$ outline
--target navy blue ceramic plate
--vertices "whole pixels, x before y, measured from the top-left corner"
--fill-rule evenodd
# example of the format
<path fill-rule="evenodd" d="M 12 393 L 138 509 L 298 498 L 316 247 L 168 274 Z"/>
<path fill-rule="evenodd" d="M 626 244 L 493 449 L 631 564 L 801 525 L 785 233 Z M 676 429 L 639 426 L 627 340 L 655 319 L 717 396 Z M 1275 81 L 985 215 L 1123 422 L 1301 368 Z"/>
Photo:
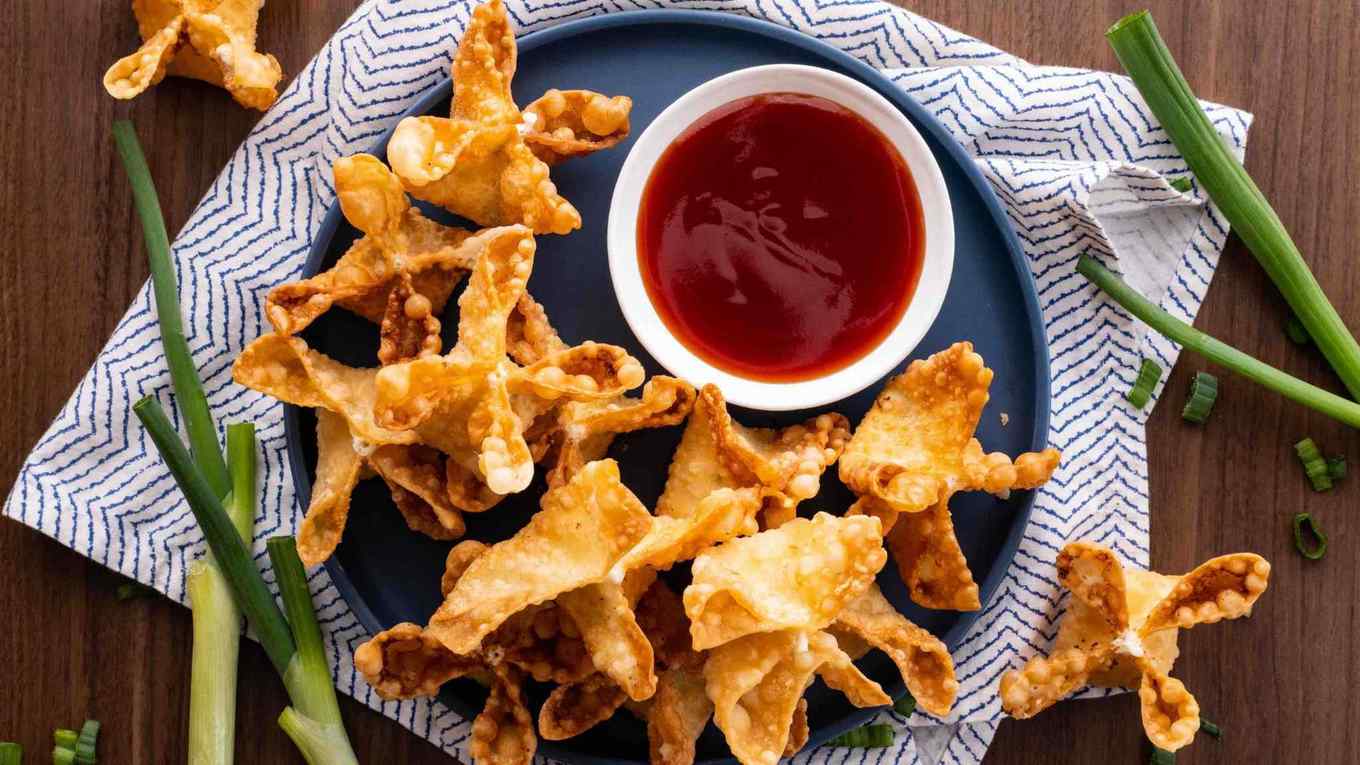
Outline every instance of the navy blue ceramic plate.
<path fill-rule="evenodd" d="M 676 97 L 715 76 L 738 69 L 770 63 L 796 63 L 830 68 L 861 80 L 893 102 L 915 123 L 937 158 L 950 192 L 956 231 L 956 266 L 943 310 L 914 355 L 921 358 L 961 339 L 971 340 L 997 374 L 978 434 L 987 449 L 1015 453 L 1044 447 L 1049 415 L 1048 356 L 1032 277 L 997 200 L 966 154 L 928 113 L 872 68 L 799 32 L 743 17 L 698 11 L 641 11 L 606 15 L 565 24 L 521 38 L 514 87 L 517 102 L 525 104 L 549 88 L 586 88 L 633 98 L 632 127 L 635 136 Z M 606 221 L 614 180 L 631 144 L 627 142 L 613 149 L 557 166 L 552 174 L 558 188 L 582 213 L 584 228 L 568 236 L 540 236 L 530 288 L 568 343 L 589 339 L 623 346 L 647 365 L 649 375 L 663 372 L 631 334 L 612 293 L 605 248 Z M 401 621 L 424 623 L 440 603 L 439 580 L 449 545 L 409 532 L 380 481 L 366 481 L 356 491 L 344 540 L 326 567 L 365 627 L 374 633 Z M 986 602 L 1002 580 L 1026 524 L 1033 497 L 1019 491 L 1004 501 L 976 492 L 951 501 L 957 533 Z M 624 711 L 575 740 L 540 743 L 543 755 L 588 764 L 646 762 L 645 727 Z M 612 449 L 629 487 L 649 505 L 659 494 L 680 428 L 623 435 Z M 372 325 L 343 311 L 331 311 L 304 334 L 313 348 L 352 365 L 376 365 L 377 331 Z M 469 537 L 491 542 L 512 535 L 536 509 L 543 488 L 541 479 L 525 493 L 508 498 L 490 513 L 467 516 Z M 880 578 L 884 593 L 909 617 L 956 647 L 978 614 L 929 611 L 913 606 L 890 563 Z M 818 683 L 808 691 L 812 746 L 867 720 L 875 712 L 854 708 Z M 291 465 L 300 500 L 305 507 L 315 461 L 314 416 L 290 406 L 287 421 Z M 356 236 L 333 206 L 317 235 L 305 272 L 309 276 L 333 264 Z M 468 718 L 480 711 L 486 692 L 472 681 L 454 681 L 440 697 Z M 820 496 L 803 504 L 805 514 L 817 508 L 840 513 L 852 499 L 831 470 Z M 861 666 L 896 697 L 904 688 L 887 657 L 874 653 Z M 736 410 L 736 418 L 749 425 L 774 426 L 803 420 L 814 412 L 766 413 Z M 446 80 L 420 100 L 409 114 L 447 114 L 450 86 Z M 731 757 L 720 735 L 711 725 L 698 744 L 698 760 L 715 763 Z M 858 422 L 881 385 L 829 407 Z M 455 330 L 456 306 L 451 300 L 446 330 Z M 369 150 L 385 157 L 386 136 Z M 540 703 L 547 689 L 532 688 L 530 698 Z M 1010 415 L 1003 428 L 999 413 Z"/>

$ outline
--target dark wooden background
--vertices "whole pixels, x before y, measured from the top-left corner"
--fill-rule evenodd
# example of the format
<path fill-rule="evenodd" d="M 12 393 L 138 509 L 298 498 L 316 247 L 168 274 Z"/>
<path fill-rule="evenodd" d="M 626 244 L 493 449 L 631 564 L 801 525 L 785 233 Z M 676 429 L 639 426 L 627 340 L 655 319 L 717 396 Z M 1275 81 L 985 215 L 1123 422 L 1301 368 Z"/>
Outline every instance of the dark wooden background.
<path fill-rule="evenodd" d="M 0 9 L 0 56 L 6 63 L 0 105 L 0 407 L 0 494 L 7 493 L 21 461 L 92 361 L 147 274 L 129 194 L 108 134 L 114 117 L 132 115 L 143 139 L 173 233 L 258 117 L 235 106 L 221 90 L 170 79 L 129 105 L 113 101 L 100 86 L 102 71 L 138 42 L 126 0 L 15 0 Z M 1221 745 L 1205 737 L 1181 754 L 1181 763 L 1276 762 L 1338 763 L 1357 761 L 1360 630 L 1360 475 L 1326 496 L 1311 493 L 1291 452 L 1291 443 L 1309 434 L 1329 451 L 1345 451 L 1360 473 L 1360 441 L 1353 432 L 1240 381 L 1226 377 L 1213 420 L 1204 429 L 1181 423 L 1178 392 L 1151 417 L 1149 440 L 1154 565 L 1177 573 L 1216 553 L 1256 550 L 1274 563 L 1273 584 L 1250 620 L 1183 632 L 1177 673 L 1227 734 Z M 1036 62 L 1117 70 L 1101 33 L 1127 11 L 1149 5 L 1198 94 L 1255 112 L 1246 164 L 1277 209 L 1341 313 L 1360 331 L 1360 5 L 1350 0 L 1228 1 L 927 0 L 905 3 L 914 10 Z M 46 761 L 52 729 L 95 716 L 103 721 L 102 761 L 112 763 L 178 762 L 185 745 L 190 612 L 161 598 L 121 603 L 113 597 L 119 578 L 16 522 L 0 521 L 0 738 L 24 743 L 30 762 Z M 1143 763 L 1148 757 L 1133 695 L 1063 704 L 1030 721 L 1003 723 L 987 762 Z M 1336 388 L 1320 357 L 1285 340 L 1282 301 L 1251 257 L 1235 239 L 1229 246 L 1196 325 L 1269 362 Z M 274 721 L 287 699 L 257 645 L 243 649 L 237 749 L 240 762 L 301 762 Z M 297 73 L 358 3 L 353 0 L 272 0 L 264 10 L 260 39 L 291 75 Z M 343 698 L 344 715 L 363 762 L 445 763 L 438 750 L 375 713 Z M 1331 536 L 1332 551 L 1322 563 L 1304 562 L 1292 549 L 1288 519 L 1300 509 L 1315 513 Z M 1203 361 L 1185 357 L 1171 375 L 1171 389 L 1182 392 Z"/>

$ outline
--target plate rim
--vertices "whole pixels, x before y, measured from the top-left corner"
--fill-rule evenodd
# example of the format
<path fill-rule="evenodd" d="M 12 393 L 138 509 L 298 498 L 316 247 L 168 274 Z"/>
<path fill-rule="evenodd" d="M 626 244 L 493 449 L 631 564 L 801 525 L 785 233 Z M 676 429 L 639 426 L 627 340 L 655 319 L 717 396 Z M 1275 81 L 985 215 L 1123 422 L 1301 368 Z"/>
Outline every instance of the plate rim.
<path fill-rule="evenodd" d="M 566 21 L 516 37 L 521 52 L 591 32 L 635 25 L 683 24 L 732 29 L 765 37 L 808 51 L 845 69 L 877 91 L 915 122 L 918 128 L 933 137 L 974 188 L 1003 239 L 1012 269 L 1019 278 L 1032 347 L 1040 350 L 1035 359 L 1036 391 L 1034 426 L 1030 435 L 1031 450 L 1047 446 L 1051 409 L 1051 362 L 1034 275 L 997 195 L 967 151 L 929 111 L 878 69 L 807 33 L 769 21 L 722 11 L 682 9 L 643 9 L 596 15 Z M 1032 515 L 1037 493 L 1029 490 L 1022 499 L 995 561 L 1005 561 L 1003 566 L 994 566 L 980 586 L 981 609 L 962 613 L 951 629 L 941 638 L 952 655 L 984 612 L 1009 572 Z M 301 442 L 300 406 L 284 404 L 284 429 L 288 468 L 293 480 L 298 513 L 304 512 L 312 490 L 310 473 Z M 323 565 L 343 599 L 370 636 L 386 629 L 354 586 L 336 556 L 329 557 Z M 332 201 L 313 237 L 300 276 L 305 279 L 317 272 L 343 219 L 338 201 Z M 446 75 L 427 88 L 369 147 L 385 147 L 401 118 L 414 114 L 423 114 L 451 92 L 451 78 Z M 538 754 L 580 765 L 619 765 L 643 760 L 598 756 L 571 750 L 568 741 L 539 741 Z M 846 731 L 862 725 L 883 711 L 879 708 L 858 709 L 842 719 L 810 732 L 805 752 Z M 468 722 L 476 712 L 439 699 Z M 698 760 L 696 765 L 727 765 L 736 761 L 733 757 Z M 889 694 L 897 699 L 905 689 L 899 677 L 890 684 Z"/>

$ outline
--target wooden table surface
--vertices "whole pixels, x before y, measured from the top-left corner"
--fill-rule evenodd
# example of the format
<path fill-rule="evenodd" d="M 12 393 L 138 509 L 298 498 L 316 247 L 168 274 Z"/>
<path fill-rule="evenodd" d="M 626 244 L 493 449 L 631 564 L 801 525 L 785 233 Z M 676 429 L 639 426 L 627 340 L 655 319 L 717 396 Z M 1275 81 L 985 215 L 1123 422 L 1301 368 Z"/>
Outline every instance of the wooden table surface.
<path fill-rule="evenodd" d="M 259 116 L 235 106 L 221 90 L 171 79 L 130 104 L 115 102 L 100 87 L 102 71 L 137 43 L 126 0 L 20 0 L 0 12 L 0 50 L 8 63 L 0 121 L 0 219 L 8 232 L 0 267 L 0 493 L 7 493 L 22 459 L 75 387 L 147 275 L 131 202 L 108 132 L 113 118 L 131 115 L 143 139 L 173 233 Z M 1360 466 L 1357 434 L 1238 380 L 1224 377 L 1223 393 L 1208 427 L 1190 427 L 1178 418 L 1178 393 L 1154 412 L 1149 427 L 1153 564 L 1176 573 L 1218 553 L 1252 549 L 1273 562 L 1272 585 L 1251 619 L 1183 632 L 1177 673 L 1227 734 L 1221 744 L 1205 737 L 1181 754 L 1180 762 L 1354 762 L 1360 745 L 1360 674 L 1359 477 L 1322 496 L 1309 491 L 1290 446 L 1306 434 Z M 1342 315 L 1360 331 L 1360 192 L 1360 4 L 1330 0 L 1221 2 L 1162 0 L 1150 4 L 1169 44 L 1200 96 L 1253 111 L 1247 166 L 1276 208 Z M 98 717 L 104 763 L 178 762 L 185 746 L 190 640 L 190 612 L 161 598 L 121 603 L 113 595 L 120 578 L 16 522 L 0 521 L 0 739 L 21 741 L 33 762 L 45 761 L 53 729 Z M 1117 70 L 1102 34 L 1108 23 L 1144 4 L 1122 0 L 999 2 L 995 0 L 928 0 L 906 3 L 914 10 L 1036 62 Z M 1063 704 L 1030 721 L 1002 724 L 988 763 L 1143 763 L 1148 756 L 1133 695 Z M 1247 251 L 1234 238 L 1224 256 L 1196 325 L 1302 377 L 1338 388 L 1320 357 L 1285 340 L 1283 302 Z M 257 644 L 242 651 L 237 751 L 241 762 L 301 762 L 274 721 L 287 700 Z M 274 0 L 264 9 L 260 40 L 290 75 L 297 73 L 357 4 L 356 0 Z M 396 724 L 345 698 L 341 705 L 362 762 L 439 763 L 445 756 Z M 1288 520 L 1300 509 L 1315 513 L 1331 536 L 1332 553 L 1316 564 L 1293 551 Z M 1184 356 L 1169 379 L 1177 392 L 1205 362 Z"/>

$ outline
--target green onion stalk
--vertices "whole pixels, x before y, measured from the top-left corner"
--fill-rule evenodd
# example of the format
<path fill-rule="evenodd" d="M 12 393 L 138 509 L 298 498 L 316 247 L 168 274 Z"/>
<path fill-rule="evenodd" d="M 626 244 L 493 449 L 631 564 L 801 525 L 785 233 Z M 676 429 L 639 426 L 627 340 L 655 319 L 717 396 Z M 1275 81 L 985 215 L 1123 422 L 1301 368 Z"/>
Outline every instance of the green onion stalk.
<path fill-rule="evenodd" d="M 1188 164 L 1191 171 L 1268 274 L 1354 399 L 1360 399 L 1360 346 L 1326 296 L 1278 216 L 1238 159 L 1231 153 L 1207 117 L 1159 33 L 1150 13 L 1144 11 L 1122 18 L 1105 34 L 1125 70 Z"/>
<path fill-rule="evenodd" d="M 263 580 L 249 552 L 215 492 L 190 455 L 157 401 L 147 396 L 133 407 L 185 496 L 218 565 L 269 658 L 287 688 L 293 704 L 291 715 L 287 709 L 279 721 L 309 762 L 342 765 L 358 763 L 339 717 L 333 684 L 320 647 L 320 635 L 299 560 L 296 571 L 289 572 L 286 556 L 275 553 L 274 558 L 283 599 L 295 621 L 291 628 Z M 279 545 L 271 543 L 271 554 Z M 301 588 L 295 581 L 302 577 Z"/>
<path fill-rule="evenodd" d="M 188 762 L 192 765 L 229 765 L 234 759 L 236 686 L 241 620 L 230 586 L 211 553 L 192 564 L 187 579 L 187 588 L 192 606 L 194 632 L 190 690 Z M 248 546 L 253 537 L 256 489 L 256 445 L 254 425 L 244 423 L 230 425 L 227 430 L 228 465 L 233 488 L 226 502 L 226 510 L 241 540 Z"/>
<path fill-rule="evenodd" d="M 283 679 L 294 705 L 284 709 L 278 721 L 310 765 L 357 762 L 346 734 L 328 664 L 304 568 L 297 551 L 296 540 L 289 535 L 269 539 L 267 548 L 292 631 L 296 651 Z"/>
<path fill-rule="evenodd" d="M 163 348 L 169 368 L 177 405 L 184 418 L 194 459 L 218 497 L 225 497 L 230 488 L 230 480 L 202 384 L 185 338 L 168 236 L 153 180 L 132 124 L 124 119 L 114 123 L 113 136 L 132 188 L 135 206 L 142 225 Z"/>
<path fill-rule="evenodd" d="M 1314 386 L 1273 367 L 1196 329 L 1171 315 L 1147 299 L 1093 258 L 1084 255 L 1078 260 L 1077 270 L 1131 314 L 1158 332 L 1184 347 L 1242 376 L 1307 407 L 1350 426 L 1360 428 L 1360 404 Z"/>

